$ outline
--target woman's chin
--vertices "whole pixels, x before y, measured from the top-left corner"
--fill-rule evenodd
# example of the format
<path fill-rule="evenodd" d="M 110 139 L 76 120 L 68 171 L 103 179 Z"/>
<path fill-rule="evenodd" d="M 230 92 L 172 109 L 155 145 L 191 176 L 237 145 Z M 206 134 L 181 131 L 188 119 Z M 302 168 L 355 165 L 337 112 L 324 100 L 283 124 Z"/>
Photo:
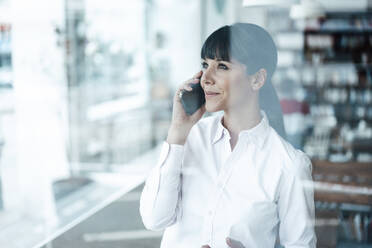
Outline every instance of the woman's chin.
<path fill-rule="evenodd" d="M 219 109 L 218 106 L 214 106 L 209 104 L 206 104 L 206 111 L 211 113 L 214 112 L 220 111 L 220 107 Z"/>

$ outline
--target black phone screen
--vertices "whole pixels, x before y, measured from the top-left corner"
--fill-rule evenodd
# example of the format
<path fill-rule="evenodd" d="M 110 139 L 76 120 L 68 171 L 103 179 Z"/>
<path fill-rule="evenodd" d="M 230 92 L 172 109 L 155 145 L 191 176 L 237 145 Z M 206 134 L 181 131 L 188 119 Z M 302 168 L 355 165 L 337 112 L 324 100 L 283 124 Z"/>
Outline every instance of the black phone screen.
<path fill-rule="evenodd" d="M 197 111 L 205 102 L 205 96 L 204 91 L 199 82 L 195 84 L 191 84 L 192 91 L 188 91 L 184 90 L 181 97 L 181 101 L 186 114 L 191 115 Z"/>

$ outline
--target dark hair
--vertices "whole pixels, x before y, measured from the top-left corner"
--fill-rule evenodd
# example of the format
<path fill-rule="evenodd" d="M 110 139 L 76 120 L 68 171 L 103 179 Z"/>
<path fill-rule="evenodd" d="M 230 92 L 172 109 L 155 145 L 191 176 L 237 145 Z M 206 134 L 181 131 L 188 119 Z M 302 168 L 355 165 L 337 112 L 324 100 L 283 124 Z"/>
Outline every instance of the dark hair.
<path fill-rule="evenodd" d="M 248 23 L 236 23 L 231 26 L 227 25 L 220 28 L 211 34 L 204 43 L 201 52 L 201 58 L 205 58 L 229 61 L 233 58 L 241 63 L 246 65 L 246 74 L 252 75 L 262 68 L 266 69 L 267 73 L 267 79 L 264 85 L 259 92 L 259 103 L 261 108 L 266 112 L 271 126 L 284 138 L 286 137 L 282 112 L 278 97 L 274 88 L 271 82 L 271 78 L 276 68 L 277 62 L 277 50 L 274 42 L 269 33 L 259 26 Z"/>
<path fill-rule="evenodd" d="M 227 61 L 231 61 L 232 58 L 247 66 L 247 74 L 252 75 L 262 68 L 266 69 L 268 78 L 269 80 L 276 69 L 277 61 L 277 50 L 274 42 L 268 32 L 258 25 L 247 23 L 234 23 L 236 24 L 224 26 L 213 32 L 205 41 L 201 50 L 201 58 L 218 59 Z"/>

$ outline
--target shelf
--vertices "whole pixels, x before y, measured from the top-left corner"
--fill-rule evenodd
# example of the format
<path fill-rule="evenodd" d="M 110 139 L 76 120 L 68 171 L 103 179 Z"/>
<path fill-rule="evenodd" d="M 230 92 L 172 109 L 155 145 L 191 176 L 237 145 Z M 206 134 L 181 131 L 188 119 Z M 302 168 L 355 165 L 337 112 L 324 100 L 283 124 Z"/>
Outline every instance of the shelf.
<path fill-rule="evenodd" d="M 332 34 L 337 34 L 358 35 L 372 34 L 372 29 L 338 29 L 340 30 L 334 29 L 321 29 L 319 30 L 306 30 L 304 31 L 305 35 L 312 34 Z"/>
<path fill-rule="evenodd" d="M 331 105 L 337 107 L 346 107 L 350 108 L 361 107 L 372 107 L 372 103 L 349 103 L 351 102 L 336 103 L 325 100 L 316 100 L 306 99 L 307 102 L 311 105 L 316 105 L 314 106 L 323 105 Z M 361 118 L 358 117 L 354 119 L 356 119 L 360 120 Z M 372 120 L 371 118 L 368 118 L 367 121 L 370 120 Z M 350 120 L 352 120 L 351 118 Z"/>
<path fill-rule="evenodd" d="M 330 11 L 326 13 L 326 18 L 349 18 L 349 19 L 354 17 L 355 18 L 360 19 L 361 16 L 366 17 L 372 17 L 372 11 L 363 11 L 354 10 L 350 11 Z"/>
<path fill-rule="evenodd" d="M 345 203 L 365 205 L 372 205 L 372 163 L 362 162 L 350 162 L 338 163 L 322 160 L 312 160 L 313 169 L 314 187 L 315 191 L 314 195 L 315 201 L 341 203 Z"/>
<path fill-rule="evenodd" d="M 363 152 L 371 152 L 372 150 L 372 140 L 371 138 L 367 139 L 362 139 L 358 138 L 353 141 L 352 148 L 354 151 Z"/>
<path fill-rule="evenodd" d="M 339 89 L 345 89 L 350 90 L 348 89 L 360 90 L 362 91 L 372 89 L 372 84 L 370 85 L 363 86 L 361 85 L 350 85 L 346 84 L 342 85 L 343 84 L 337 85 L 329 83 L 326 83 L 322 86 L 321 86 L 314 84 L 306 84 L 301 85 L 305 88 L 314 89 L 323 89 L 321 90 L 328 89 L 336 88 Z"/>
<path fill-rule="evenodd" d="M 308 49 L 304 49 L 304 55 L 305 61 L 309 62 L 313 59 L 309 56 L 314 53 L 320 53 L 324 54 L 324 58 L 323 56 L 322 59 L 321 63 L 326 64 L 332 64 L 337 62 L 341 62 L 345 63 L 345 62 L 349 61 L 355 64 L 361 64 L 361 55 L 360 51 L 364 49 L 357 48 L 359 49 L 357 50 L 347 50 L 343 51 L 337 50 L 333 50 L 334 55 L 329 52 L 331 48 L 322 48 L 312 49 L 306 48 Z"/>
<path fill-rule="evenodd" d="M 347 173 L 351 173 L 357 175 L 361 174 L 366 173 L 372 176 L 372 163 L 358 162 L 357 162 L 336 163 L 325 160 L 312 160 L 313 168 L 318 172 L 328 173 L 329 172 L 335 172 L 340 173 L 342 172 L 346 174 L 347 171 Z"/>
<path fill-rule="evenodd" d="M 372 87 L 371 75 L 372 69 L 372 28 L 369 24 L 372 20 L 372 12 L 359 12 L 327 12 L 324 18 L 318 19 L 318 27 L 304 30 L 304 44 L 303 57 L 306 64 L 301 68 L 308 69 L 307 73 L 312 73 L 313 77 L 307 76 L 307 81 L 303 80 L 303 87 L 308 93 L 307 100 L 312 107 L 324 104 L 330 106 L 332 114 L 337 120 L 335 129 L 339 128 L 345 123 L 350 124 L 353 129 L 366 117 L 368 126 L 372 125 L 371 107 L 372 103 L 368 94 L 371 93 Z M 335 142 L 336 146 L 329 145 L 329 159 L 344 158 L 351 162 L 335 162 L 313 159 L 314 199 L 318 204 L 328 206 L 339 213 L 349 212 L 355 214 L 372 213 L 372 162 L 357 162 L 356 159 L 360 159 L 361 152 L 371 154 L 372 150 L 371 139 L 355 139 L 353 143 Z M 350 247 L 370 247 L 371 245 L 362 246 L 361 242 L 351 242 Z M 326 247 L 348 247 L 339 243 Z M 321 85 L 317 85 L 317 78 L 323 79 Z M 343 102 L 333 102 L 329 100 L 343 100 Z M 336 153 L 331 153 L 333 147 Z M 351 85 L 347 82 L 356 83 Z M 330 155 L 340 155 L 339 157 Z"/>
<path fill-rule="evenodd" d="M 340 241 L 339 243 L 338 241 L 337 248 L 371 248 L 372 246 L 372 244 L 364 244 L 359 242 L 345 241 Z"/>
<path fill-rule="evenodd" d="M 372 206 L 370 205 L 361 205 L 355 204 L 343 203 L 342 205 L 341 203 L 339 209 L 343 211 L 347 211 L 354 212 L 352 211 L 363 212 L 367 212 L 367 213 L 372 211 Z"/>
<path fill-rule="evenodd" d="M 301 64 L 287 65 L 281 65 L 283 66 L 277 65 L 279 66 L 275 69 L 277 70 L 298 69 L 305 69 L 316 70 L 328 68 L 331 70 L 336 71 L 340 70 L 340 67 L 343 67 L 347 69 L 351 68 L 363 71 L 367 69 L 367 68 L 372 70 L 372 63 L 367 64 L 357 63 L 342 61 L 331 61 L 326 63 L 320 64 L 315 64 L 310 62 L 310 60 L 306 60 L 308 61 L 303 61 L 305 62 Z"/>

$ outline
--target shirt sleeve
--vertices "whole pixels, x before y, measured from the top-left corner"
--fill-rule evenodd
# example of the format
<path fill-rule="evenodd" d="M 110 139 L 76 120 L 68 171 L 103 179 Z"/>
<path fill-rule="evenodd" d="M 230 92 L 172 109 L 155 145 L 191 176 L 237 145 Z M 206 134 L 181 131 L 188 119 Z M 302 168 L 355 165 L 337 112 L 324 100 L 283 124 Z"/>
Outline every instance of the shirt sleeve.
<path fill-rule="evenodd" d="M 170 144 L 163 142 L 159 159 L 157 165 L 153 168 L 148 177 L 141 195 L 140 204 L 140 213 L 144 224 L 147 229 L 154 230 L 161 230 L 175 223 L 177 217 L 181 210 L 180 208 L 181 186 L 181 171 L 184 149 L 184 145 Z"/>
<path fill-rule="evenodd" d="M 280 221 L 279 234 L 280 243 L 286 248 L 316 248 L 316 243 L 317 239 L 315 234 L 314 225 L 315 219 L 314 196 L 312 176 L 312 166 L 311 161 L 307 156 L 307 155 L 301 152 L 298 159 L 296 159 L 293 165 L 295 169 L 283 172 L 280 184 L 280 189 L 278 201 L 278 212 Z"/>

